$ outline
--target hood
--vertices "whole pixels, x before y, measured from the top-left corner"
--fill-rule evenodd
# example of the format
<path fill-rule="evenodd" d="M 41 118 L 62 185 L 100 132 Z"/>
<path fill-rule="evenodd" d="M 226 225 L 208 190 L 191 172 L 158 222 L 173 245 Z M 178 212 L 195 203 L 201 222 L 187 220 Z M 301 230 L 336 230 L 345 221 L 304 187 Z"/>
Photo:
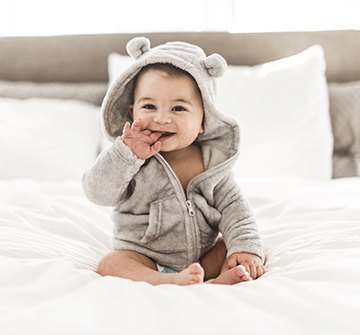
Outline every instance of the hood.
<path fill-rule="evenodd" d="M 127 46 L 127 50 L 130 56 L 134 59 L 134 63 L 117 78 L 110 86 L 102 104 L 101 110 L 103 127 L 105 133 L 110 141 L 114 141 L 119 136 L 121 136 L 123 127 L 126 121 L 131 122 L 129 111 L 129 107 L 132 103 L 132 96 L 134 85 L 134 79 L 143 67 L 149 64 L 162 63 L 166 63 L 171 64 L 189 73 L 195 80 L 201 93 L 204 107 L 204 133 L 199 135 L 197 140 L 204 146 L 216 148 L 215 151 L 220 151 L 221 160 L 229 158 L 237 153 L 239 148 L 239 128 L 236 122 L 232 119 L 220 113 L 215 105 L 216 87 L 216 77 L 222 76 L 227 68 L 226 60 L 218 54 L 213 54 L 207 57 L 203 50 L 197 46 L 188 43 L 180 42 L 169 42 L 150 49 L 150 41 L 144 37 L 136 37 L 128 42 Z"/>

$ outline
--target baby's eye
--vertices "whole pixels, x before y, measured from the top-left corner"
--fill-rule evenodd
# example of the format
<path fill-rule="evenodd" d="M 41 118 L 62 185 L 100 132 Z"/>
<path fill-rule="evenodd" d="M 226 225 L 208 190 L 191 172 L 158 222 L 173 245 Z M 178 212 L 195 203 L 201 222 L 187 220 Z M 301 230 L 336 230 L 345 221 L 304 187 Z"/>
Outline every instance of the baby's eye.
<path fill-rule="evenodd" d="M 154 110 L 156 107 L 152 104 L 147 104 L 142 107 L 143 108 L 149 110 Z"/>
<path fill-rule="evenodd" d="M 179 105 L 175 106 L 171 109 L 174 111 L 178 112 L 182 111 L 186 111 L 186 110 L 183 106 Z"/>

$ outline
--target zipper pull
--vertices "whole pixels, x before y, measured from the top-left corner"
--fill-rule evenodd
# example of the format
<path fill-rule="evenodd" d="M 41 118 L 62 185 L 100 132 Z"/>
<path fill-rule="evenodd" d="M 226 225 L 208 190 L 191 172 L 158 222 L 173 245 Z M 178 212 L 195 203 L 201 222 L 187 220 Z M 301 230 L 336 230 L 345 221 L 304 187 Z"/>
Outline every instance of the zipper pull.
<path fill-rule="evenodd" d="M 190 216 L 194 216 L 195 214 L 195 212 L 193 208 L 190 200 L 187 200 L 186 203 L 186 207 L 187 205 L 188 212 Z"/>

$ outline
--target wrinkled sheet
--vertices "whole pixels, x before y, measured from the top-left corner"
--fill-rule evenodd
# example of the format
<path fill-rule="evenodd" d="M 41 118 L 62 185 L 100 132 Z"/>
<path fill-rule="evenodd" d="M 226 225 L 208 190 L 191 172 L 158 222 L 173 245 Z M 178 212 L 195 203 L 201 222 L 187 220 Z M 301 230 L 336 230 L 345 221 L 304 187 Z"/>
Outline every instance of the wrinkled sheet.
<path fill-rule="evenodd" d="M 266 274 L 257 280 L 232 286 L 204 284 L 184 287 L 168 285 L 152 286 L 144 282 L 136 282 L 114 277 L 102 277 L 94 272 L 98 260 L 111 249 L 112 224 L 110 218 L 111 209 L 95 206 L 83 196 L 79 182 L 41 183 L 28 180 L 0 181 L 0 334 L 14 334 L 75 334 L 239 334 L 360 334 L 360 178 L 347 178 L 325 182 L 316 182 L 303 180 L 245 179 L 239 181 L 254 210 L 266 248 Z"/>

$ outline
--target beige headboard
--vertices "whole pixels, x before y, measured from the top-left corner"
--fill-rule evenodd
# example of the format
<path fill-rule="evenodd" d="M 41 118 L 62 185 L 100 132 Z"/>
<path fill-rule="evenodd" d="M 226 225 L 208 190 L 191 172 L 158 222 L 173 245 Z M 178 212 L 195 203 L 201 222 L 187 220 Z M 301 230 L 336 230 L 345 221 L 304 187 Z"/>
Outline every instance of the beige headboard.
<path fill-rule="evenodd" d="M 347 31 L 305 32 L 265 33 L 241 33 L 235 34 L 219 32 L 185 33 L 187 32 L 171 33 L 117 34 L 40 37 L 6 37 L 0 38 L 0 80 L 15 80 L 45 82 L 107 82 L 107 55 L 114 51 L 125 54 L 125 46 L 128 40 L 135 36 L 146 36 L 150 39 L 153 46 L 167 41 L 180 40 L 200 45 L 208 53 L 219 52 L 226 58 L 229 64 L 240 65 L 253 65 L 280 58 L 294 54 L 314 44 L 321 44 L 325 51 L 327 66 L 327 77 L 330 82 L 340 82 L 360 80 L 360 31 L 347 30 Z"/>
<path fill-rule="evenodd" d="M 222 54 L 231 65 L 255 65 L 295 54 L 314 44 L 319 44 L 324 48 L 327 67 L 327 78 L 329 83 L 330 112 L 332 120 L 335 143 L 334 150 L 333 177 L 353 176 L 358 174 L 357 163 L 360 152 L 359 108 L 360 104 L 360 31 L 347 30 L 342 31 L 232 34 L 223 32 L 180 33 L 155 33 L 88 35 L 41 37 L 0 37 L 0 95 L 13 98 L 46 97 L 81 100 L 100 105 L 106 92 L 108 79 L 107 64 L 108 54 L 112 52 L 126 54 L 125 48 L 127 41 L 136 36 L 145 36 L 149 38 L 153 46 L 169 41 L 180 40 L 200 45 L 209 54 L 216 52 Z M 334 82 L 342 83 L 349 82 L 345 84 L 334 84 Z"/>

